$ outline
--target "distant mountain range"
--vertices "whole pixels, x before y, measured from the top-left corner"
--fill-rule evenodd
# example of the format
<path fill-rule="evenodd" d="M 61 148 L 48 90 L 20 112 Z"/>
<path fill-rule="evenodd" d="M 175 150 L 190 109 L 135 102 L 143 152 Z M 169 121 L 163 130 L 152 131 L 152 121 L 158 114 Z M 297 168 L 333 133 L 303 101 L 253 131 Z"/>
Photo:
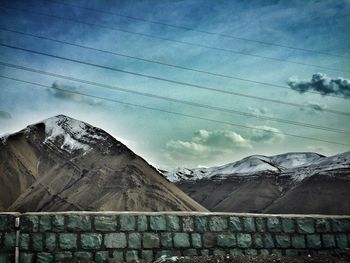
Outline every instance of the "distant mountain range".
<path fill-rule="evenodd" d="M 239 161 L 216 167 L 191 169 L 185 168 L 179 168 L 169 172 L 164 172 L 165 176 L 171 181 L 176 183 L 183 191 L 207 208 L 212 211 L 241 212 L 274 213 L 350 214 L 350 152 L 341 153 L 330 157 L 326 157 L 316 153 L 304 152 L 306 153 L 289 153 L 273 156 L 252 155 Z"/>
<path fill-rule="evenodd" d="M 145 161 L 130 150 L 120 142 L 104 131 L 88 124 L 65 116 L 59 115 L 29 126 L 23 130 L 0 138 L 0 211 L 54 211 L 87 210 L 98 211 L 107 210 L 144 211 L 165 211 L 170 210 L 193 211 L 208 211 L 189 197 Z"/>

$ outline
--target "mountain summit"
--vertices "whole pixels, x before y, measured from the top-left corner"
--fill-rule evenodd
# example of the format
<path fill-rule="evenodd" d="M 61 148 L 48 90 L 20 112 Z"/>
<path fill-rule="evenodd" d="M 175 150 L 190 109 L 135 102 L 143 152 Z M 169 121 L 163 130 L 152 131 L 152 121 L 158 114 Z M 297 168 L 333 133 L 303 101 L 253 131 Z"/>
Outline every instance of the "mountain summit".
<path fill-rule="evenodd" d="M 54 211 L 87 210 L 97 211 L 110 210 L 140 211 L 193 210 L 205 211 L 207 210 L 190 198 L 160 174 L 142 158 L 138 156 L 120 142 L 104 131 L 86 123 L 63 115 L 59 115 L 29 126 L 16 133 L 0 138 L 0 211 Z"/>

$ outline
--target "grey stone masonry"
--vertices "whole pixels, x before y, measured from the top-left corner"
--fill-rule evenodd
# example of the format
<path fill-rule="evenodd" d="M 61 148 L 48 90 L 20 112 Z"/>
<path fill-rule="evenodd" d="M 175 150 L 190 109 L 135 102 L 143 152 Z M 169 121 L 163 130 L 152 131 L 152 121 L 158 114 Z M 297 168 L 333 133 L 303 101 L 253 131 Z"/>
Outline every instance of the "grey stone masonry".
<path fill-rule="evenodd" d="M 117 212 L 63 212 L 59 213 L 8 213 L 0 214 L 0 263 L 14 261 L 16 243 L 19 248 L 20 262 L 53 262 L 67 258 L 76 258 L 89 259 L 99 262 L 136 262 L 140 260 L 152 261 L 164 255 L 169 256 L 220 255 L 283 255 L 292 256 L 309 254 L 330 253 L 335 250 L 348 249 L 350 245 L 350 216 L 277 215 L 220 213 L 174 212 L 155 213 Z M 16 217 L 20 219 L 19 235 L 17 239 L 15 224 Z"/>

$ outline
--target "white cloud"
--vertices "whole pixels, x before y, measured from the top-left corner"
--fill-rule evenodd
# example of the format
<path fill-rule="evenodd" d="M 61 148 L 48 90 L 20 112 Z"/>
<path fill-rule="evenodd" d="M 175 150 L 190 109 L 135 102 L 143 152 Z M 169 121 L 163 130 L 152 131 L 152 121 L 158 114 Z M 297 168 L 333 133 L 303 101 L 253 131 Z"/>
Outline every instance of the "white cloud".
<path fill-rule="evenodd" d="M 250 135 L 249 139 L 252 141 L 257 142 L 264 142 L 268 143 L 277 142 L 283 140 L 285 137 L 285 135 L 280 133 L 282 132 L 279 129 L 272 127 L 264 125 L 262 126 L 251 126 L 251 127 L 256 129 L 252 129 Z"/>

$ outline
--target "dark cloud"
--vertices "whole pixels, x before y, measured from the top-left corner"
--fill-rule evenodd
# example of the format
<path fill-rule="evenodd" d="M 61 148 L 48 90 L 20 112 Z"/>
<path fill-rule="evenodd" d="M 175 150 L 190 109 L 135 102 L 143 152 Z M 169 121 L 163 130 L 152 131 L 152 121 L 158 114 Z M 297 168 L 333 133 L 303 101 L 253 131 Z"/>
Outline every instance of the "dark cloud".
<path fill-rule="evenodd" d="M 287 83 L 290 87 L 300 93 L 304 93 L 308 91 L 316 91 L 324 95 L 332 94 L 339 95 L 343 96 L 350 99 L 350 80 L 342 78 L 331 79 L 324 74 L 317 73 L 312 76 L 311 81 L 303 81 L 295 79 L 290 79 Z"/>
<path fill-rule="evenodd" d="M 0 109 L 0 118 L 3 119 L 11 119 L 12 117 L 10 113 L 5 111 L 1 111 Z"/>
<path fill-rule="evenodd" d="M 68 100 L 85 103 L 90 105 L 95 106 L 102 104 L 103 103 L 99 100 L 91 98 L 81 95 L 73 93 L 69 93 L 72 92 L 77 92 L 79 91 L 76 87 L 59 83 L 58 82 L 54 82 L 51 87 L 53 87 L 46 90 L 55 97 L 61 99 Z M 69 91 L 68 92 L 64 92 L 63 90 Z"/>

